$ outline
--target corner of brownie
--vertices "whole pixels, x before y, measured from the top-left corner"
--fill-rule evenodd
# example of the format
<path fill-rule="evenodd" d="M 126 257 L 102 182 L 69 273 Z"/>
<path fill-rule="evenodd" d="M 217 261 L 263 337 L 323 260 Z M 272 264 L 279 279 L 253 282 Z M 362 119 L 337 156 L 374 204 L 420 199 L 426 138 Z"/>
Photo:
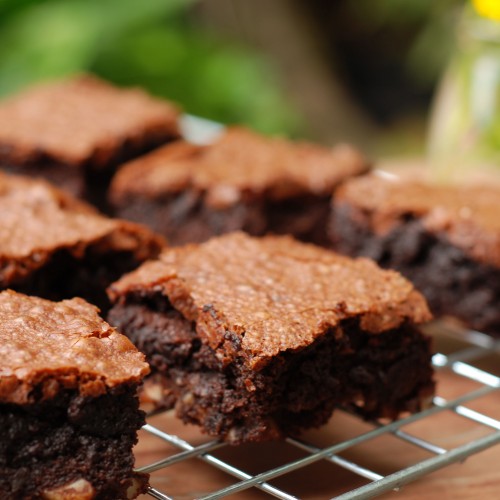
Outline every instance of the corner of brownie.
<path fill-rule="evenodd" d="M 53 302 L 4 290 L 0 295 L 0 353 L 3 361 L 0 370 L 0 425 L 3 430 L 0 440 L 0 497 L 5 498 L 41 498 L 48 499 L 71 498 L 114 500 L 134 498 L 147 489 L 148 476 L 133 472 L 134 459 L 132 449 L 137 440 L 137 431 L 144 423 L 144 414 L 139 408 L 137 390 L 149 369 L 143 355 L 137 351 L 126 337 L 118 333 L 98 316 L 96 308 L 80 299 Z"/>

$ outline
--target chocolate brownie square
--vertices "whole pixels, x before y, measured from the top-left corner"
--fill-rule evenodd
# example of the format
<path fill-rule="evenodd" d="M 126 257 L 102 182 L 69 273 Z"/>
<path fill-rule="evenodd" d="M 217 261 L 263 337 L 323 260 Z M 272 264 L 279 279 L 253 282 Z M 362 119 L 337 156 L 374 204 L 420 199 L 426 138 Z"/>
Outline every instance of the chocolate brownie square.
<path fill-rule="evenodd" d="M 80 296 L 106 310 L 108 303 L 105 288 L 124 273 L 133 269 L 145 260 L 157 256 L 165 243 L 162 238 L 155 235 L 148 229 L 129 222 L 111 219 L 98 214 L 92 207 L 53 187 L 44 181 L 20 176 L 11 176 L 0 172 L 0 290 L 8 288 L 49 299 L 57 300 Z"/>
<path fill-rule="evenodd" d="M 139 410 L 137 387 L 150 369 L 142 356 L 126 337 L 118 333 L 98 316 L 96 308 L 78 298 L 57 303 L 4 290 L 0 295 L 0 427 L 0 497 L 5 500 L 26 499 L 60 500 L 65 499 L 132 499 L 146 490 L 148 476 L 134 473 L 132 447 L 137 441 L 137 430 L 144 424 L 144 413 Z"/>
<path fill-rule="evenodd" d="M 0 167 L 13 173 L 44 177 L 75 195 L 86 198 L 102 206 L 109 181 L 118 165 L 165 143 L 179 136 L 178 123 L 179 111 L 170 103 L 154 98 L 137 89 L 120 89 L 92 76 L 78 76 L 63 81 L 36 86 L 0 103 Z"/>
<path fill-rule="evenodd" d="M 368 256 L 384 267 L 397 269 L 412 281 L 425 296 L 435 316 L 450 315 L 460 319 L 469 327 L 500 336 L 500 216 L 500 188 L 486 185 L 434 185 L 420 180 L 370 175 L 346 183 L 336 194 L 330 224 L 330 231 L 333 247 L 340 252 L 354 256 Z"/>
<path fill-rule="evenodd" d="M 395 417 L 402 412 L 420 410 L 433 394 L 429 341 L 415 325 L 430 318 L 426 302 L 407 280 L 394 271 L 384 271 L 367 259 L 354 260 L 285 236 L 270 236 L 259 239 L 240 233 L 232 233 L 205 242 L 165 250 L 158 260 L 146 263 L 111 286 L 110 294 L 114 304 L 107 319 L 129 337 L 146 356 L 152 368 L 152 375 L 146 383 L 144 396 L 162 407 L 175 407 L 177 415 L 186 422 L 198 424 L 206 432 L 232 443 L 273 439 L 326 423 L 337 405 L 347 406 L 365 417 Z"/>
<path fill-rule="evenodd" d="M 293 143 L 279 138 L 266 138 L 243 128 L 230 128 L 212 144 L 203 146 L 181 143 L 169 145 L 124 166 L 113 180 L 110 190 L 110 203 L 118 216 L 146 224 L 165 236 L 172 245 L 204 241 L 212 236 L 236 230 L 242 230 L 253 235 L 263 235 L 267 233 L 291 234 L 300 239 L 319 244 L 326 243 L 326 224 L 329 211 L 329 201 L 333 190 L 342 180 L 366 171 L 369 166 L 358 152 L 346 145 L 328 148 L 306 143 Z"/>

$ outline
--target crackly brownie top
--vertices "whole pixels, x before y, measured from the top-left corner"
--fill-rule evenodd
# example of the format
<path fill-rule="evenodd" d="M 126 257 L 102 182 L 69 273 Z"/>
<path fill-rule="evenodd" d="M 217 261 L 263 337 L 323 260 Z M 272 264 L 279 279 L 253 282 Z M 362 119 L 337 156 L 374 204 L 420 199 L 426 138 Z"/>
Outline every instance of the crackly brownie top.
<path fill-rule="evenodd" d="M 0 173 L 0 287 L 5 287 L 41 267 L 57 250 L 66 249 L 75 255 L 81 255 L 88 246 L 97 244 L 102 245 L 103 250 L 132 252 L 140 260 L 156 256 L 163 245 L 163 240 L 142 226 L 124 221 L 108 218 L 100 215 L 90 206 L 65 194 L 44 181 Z"/>
<path fill-rule="evenodd" d="M 500 188 L 494 185 L 434 185 L 424 181 L 372 174 L 362 178 L 350 180 L 338 190 L 335 200 L 338 204 L 346 203 L 361 210 L 363 219 L 377 234 L 385 234 L 398 225 L 403 224 L 410 218 L 420 219 L 427 230 L 434 233 L 445 234 L 449 241 L 480 261 L 500 267 Z"/>
<path fill-rule="evenodd" d="M 154 197 L 191 188 L 205 192 L 207 203 L 216 206 L 229 206 L 238 202 L 244 194 L 264 193 L 270 198 L 279 199 L 302 194 L 329 195 L 339 182 L 350 176 L 359 174 L 369 169 L 366 160 L 354 149 L 346 145 L 328 148 L 306 143 L 295 143 L 279 138 L 267 138 L 245 129 L 235 127 L 229 129 L 211 145 L 197 146 L 184 143 L 166 146 L 126 165 L 116 177 L 112 186 L 113 200 L 118 203 L 128 195 L 137 195 Z"/>
<path fill-rule="evenodd" d="M 151 133 L 178 135 L 177 124 L 179 111 L 168 102 L 153 98 L 140 89 L 120 89 L 94 77 L 80 76 L 63 81 L 36 86 L 0 103 L 0 159 L 17 163 L 34 161 L 45 158 L 69 165 L 77 165 L 90 160 L 97 165 L 104 165 L 125 141 L 140 141 Z"/>
<path fill-rule="evenodd" d="M 196 322 L 197 333 L 224 357 L 233 358 L 236 354 L 225 336 L 225 332 L 233 332 L 239 339 L 246 360 L 252 368 L 262 366 L 272 357 L 283 351 L 299 349 L 308 345 L 344 319 L 359 318 L 363 330 L 375 333 L 399 326 L 403 321 L 420 322 L 428 320 L 430 316 L 425 300 L 398 272 L 381 270 L 374 262 L 367 259 L 351 259 L 318 247 L 298 242 L 289 237 L 276 237 L 254 238 L 241 233 L 232 233 L 208 241 L 200 245 L 191 245 L 164 250 L 158 260 L 146 263 L 111 286 L 109 295 L 116 303 L 131 294 L 163 293 L 174 307 L 189 320 Z"/>
<path fill-rule="evenodd" d="M 126 337 L 117 332 L 99 317 L 97 308 L 78 298 L 56 302 L 28 296 L 8 290 L 0 293 L 0 354 L 2 361 L 0 365 L 0 402 L 27 403 L 33 396 L 32 392 L 35 387 L 41 387 L 42 398 L 51 398 L 62 388 L 78 388 L 81 394 L 95 397 L 104 393 L 109 388 L 126 383 L 137 383 L 150 371 L 143 357 Z"/>

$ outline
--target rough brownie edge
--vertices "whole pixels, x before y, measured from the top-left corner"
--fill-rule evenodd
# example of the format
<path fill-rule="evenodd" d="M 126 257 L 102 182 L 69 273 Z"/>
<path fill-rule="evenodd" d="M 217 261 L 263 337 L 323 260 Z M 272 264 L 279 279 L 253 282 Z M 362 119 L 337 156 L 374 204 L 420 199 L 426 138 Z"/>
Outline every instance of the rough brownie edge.
<path fill-rule="evenodd" d="M 231 346 L 221 342 L 221 330 L 216 327 L 218 321 L 239 336 L 247 364 L 252 367 L 262 367 L 274 356 L 283 351 L 303 348 L 344 319 L 358 317 L 364 329 L 374 334 L 396 327 L 406 320 L 418 324 L 430 319 L 430 314 L 424 298 L 416 291 L 411 283 L 396 272 L 383 270 L 369 259 L 351 259 L 330 251 L 283 236 L 255 238 L 242 233 L 230 233 L 201 244 L 165 249 L 156 261 L 149 261 L 113 284 L 108 291 L 114 303 L 135 291 L 154 290 L 163 293 L 186 318 L 197 323 L 200 335 L 215 349 L 221 349 L 221 356 L 229 361 L 236 355 Z"/>
<path fill-rule="evenodd" d="M 417 411 L 426 406 L 432 395 L 434 386 L 430 364 L 429 340 L 409 323 L 375 335 L 362 330 L 358 319 L 345 320 L 304 349 L 279 353 L 261 370 L 248 369 L 242 357 L 237 356 L 228 364 L 223 363 L 219 352 L 200 339 L 195 330 L 195 324 L 187 320 L 160 294 L 131 294 L 110 311 L 109 321 L 122 330 L 146 356 L 152 367 L 152 374 L 146 385 L 144 397 L 159 407 L 175 407 L 177 415 L 186 422 L 200 425 L 204 432 L 222 438 L 232 444 L 281 438 L 326 423 L 336 406 L 342 405 L 349 408 L 366 418 L 395 417 L 405 411 Z M 241 340 L 235 335 L 226 330 L 225 339 L 236 353 L 241 351 Z"/>
<path fill-rule="evenodd" d="M 110 219 L 99 214 L 91 206 L 68 195 L 42 180 L 36 180 L 21 176 L 13 176 L 0 173 L 0 210 L 2 214 L 0 221 L 0 289 L 9 288 L 55 300 L 81 296 L 105 309 L 109 303 L 105 291 L 107 286 L 124 273 L 133 269 L 146 259 L 157 256 L 165 244 L 163 238 L 152 233 L 149 229 L 129 222 Z"/>
<path fill-rule="evenodd" d="M 379 235 L 371 229 L 370 218 L 366 213 L 344 200 L 335 202 L 329 225 L 330 238 L 334 249 L 349 256 L 364 256 L 374 259 L 383 267 L 396 269 L 410 279 L 425 296 L 434 314 L 456 316 L 471 328 L 498 336 L 500 335 L 500 313 L 498 306 L 500 299 L 500 268 L 480 261 L 449 241 L 447 234 L 442 232 L 435 233 L 428 230 L 417 215 L 406 214 L 390 231 Z"/>
<path fill-rule="evenodd" d="M 50 300 L 60 300 L 76 297 L 81 297 L 98 307 L 105 314 L 111 305 L 106 292 L 108 286 L 126 273 L 136 268 L 149 257 L 156 257 L 163 246 L 163 240 L 153 240 L 148 244 L 144 244 L 140 252 L 133 249 L 121 248 L 112 243 L 116 236 L 109 235 L 94 241 L 89 242 L 85 245 L 79 245 L 75 248 L 63 246 L 45 254 L 37 253 L 36 268 L 30 269 L 31 258 L 21 259 L 17 262 L 13 259 L 7 265 L 11 268 L 15 266 L 22 270 L 15 279 L 9 279 L 2 287 L 0 279 L 0 290 L 9 288 L 21 293 L 38 296 Z M 43 255 L 43 265 L 40 266 L 40 255 Z"/>
<path fill-rule="evenodd" d="M 149 261 L 113 284 L 108 291 L 113 302 L 117 302 L 131 293 L 152 290 L 163 293 L 186 318 L 197 323 L 200 335 L 215 349 L 221 350 L 221 357 L 230 361 L 236 354 L 230 346 L 221 341 L 222 330 L 217 328 L 218 321 L 239 336 L 246 361 L 250 367 L 262 367 L 274 356 L 283 351 L 303 348 L 344 319 L 359 317 L 363 329 L 375 334 L 398 326 L 407 320 L 416 324 L 429 320 L 431 316 L 423 296 L 415 290 L 412 284 L 395 271 L 383 270 L 369 259 L 351 259 L 333 252 L 283 236 L 255 238 L 242 233 L 230 233 L 201 244 L 165 249 L 156 261 Z"/>
<path fill-rule="evenodd" d="M 8 291 L 0 292 L 0 352 L 3 362 L 0 368 L 0 422 L 4 431 L 0 437 L 0 492 L 3 498 L 44 498 L 50 500 L 73 498 L 85 499 L 98 498 L 105 499 L 132 498 L 146 487 L 147 477 L 134 474 L 132 448 L 137 439 L 135 434 L 144 421 L 144 414 L 138 408 L 137 387 L 149 369 L 143 357 L 123 335 L 119 334 L 98 316 L 96 308 L 78 298 L 57 303 Z"/>

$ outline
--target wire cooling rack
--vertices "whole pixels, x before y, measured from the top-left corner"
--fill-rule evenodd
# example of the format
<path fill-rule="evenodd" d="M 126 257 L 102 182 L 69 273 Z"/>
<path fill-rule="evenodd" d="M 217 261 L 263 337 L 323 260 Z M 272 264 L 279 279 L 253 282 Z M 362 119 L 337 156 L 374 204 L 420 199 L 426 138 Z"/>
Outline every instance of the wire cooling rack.
<path fill-rule="evenodd" d="M 315 482 L 314 471 L 308 475 L 310 465 L 324 463 L 336 467 L 333 474 L 329 469 L 326 474 L 333 487 L 320 497 L 345 500 L 370 498 L 391 490 L 397 490 L 407 483 L 500 443 L 500 341 L 478 332 L 463 329 L 452 323 L 440 321 L 430 325 L 429 330 L 435 339 L 438 352 L 432 359 L 436 369 L 437 393 L 429 409 L 393 422 L 365 422 L 341 409 L 336 411 L 333 418 L 317 436 L 307 434 L 303 439 L 287 438 L 284 443 L 234 447 L 187 431 L 172 417 L 158 420 L 158 415 L 152 416 L 143 428 L 136 453 L 137 457 L 146 457 L 137 469 L 152 474 L 148 495 L 159 500 L 196 498 L 205 500 L 222 498 L 243 492 L 250 498 L 267 498 L 294 499 L 312 495 L 299 495 L 288 488 L 287 477 L 302 471 L 301 479 L 311 484 Z M 182 134 L 193 142 L 203 144 L 211 142 L 225 128 L 220 124 L 185 114 L 181 121 Z M 205 480 L 202 487 L 193 485 L 201 474 L 199 461 L 204 463 L 204 473 L 218 472 L 229 485 L 219 488 L 216 480 Z M 404 467 L 388 468 L 385 458 L 389 451 L 405 455 Z M 262 470 L 255 467 L 255 457 L 267 465 L 273 461 L 266 460 L 276 452 L 276 447 L 280 447 L 280 462 Z M 342 492 L 336 487 L 341 470 L 349 473 Z M 174 479 L 183 485 L 194 483 L 189 492 L 177 493 Z M 471 424 L 469 428 L 457 427 L 457 417 Z M 461 429 L 462 440 L 455 435 L 447 436 L 447 431 Z M 149 460 L 151 447 L 156 450 L 154 460 Z M 394 445 L 401 443 L 410 449 L 403 450 Z M 458 393 L 448 387 L 466 388 Z M 491 407 L 498 410 L 496 415 L 490 414 Z M 489 397 L 489 405 L 479 403 Z M 397 442 L 380 441 L 389 437 Z M 358 448 L 363 450 L 359 453 L 349 453 Z M 176 468 L 182 465 L 183 469 L 180 473 Z M 438 432 L 429 432 L 436 426 Z M 452 441 L 454 446 L 444 446 Z"/>
<path fill-rule="evenodd" d="M 432 406 L 424 411 L 389 423 L 376 421 L 362 424 L 361 429 L 353 434 L 349 426 L 342 428 L 331 423 L 326 426 L 333 426 L 335 433 L 327 436 L 330 440 L 319 445 L 316 440 L 289 438 L 282 444 L 294 449 L 295 453 L 287 452 L 284 462 L 263 471 L 245 471 L 245 458 L 260 451 L 257 444 L 249 450 L 245 447 L 232 447 L 215 440 L 199 443 L 199 438 L 192 444 L 178 434 L 172 434 L 167 419 L 165 426 L 147 423 L 141 432 L 148 437 L 148 443 L 157 440 L 155 448 L 164 451 L 164 456 L 137 469 L 152 473 L 159 470 L 163 477 L 177 474 L 174 465 L 182 463 L 189 467 L 191 478 L 197 477 L 197 460 L 205 462 L 210 468 L 224 472 L 233 484 L 208 491 L 195 490 L 189 498 L 216 499 L 242 492 L 260 492 L 263 497 L 274 497 L 282 499 L 293 499 L 302 497 L 282 486 L 288 475 L 322 461 L 350 472 L 358 480 L 351 483 L 356 486 L 340 493 L 329 494 L 325 497 L 345 500 L 370 498 L 391 490 L 397 490 L 407 483 L 500 443 L 500 411 L 493 415 L 473 408 L 476 403 L 492 397 L 488 408 L 500 410 L 500 356 L 500 341 L 475 331 L 466 331 L 447 322 L 436 322 L 429 327 L 440 352 L 433 355 L 433 364 L 436 369 L 437 391 Z M 463 419 L 472 425 L 472 429 L 463 434 L 469 438 L 455 446 L 444 448 L 434 431 L 430 437 L 412 430 L 423 424 L 439 416 L 439 434 L 445 435 L 449 427 L 447 419 Z M 388 472 L 377 470 L 377 464 L 383 464 L 388 451 L 376 441 L 388 436 L 412 448 L 403 467 Z M 179 496 L 169 491 L 168 482 L 156 486 L 154 473 L 148 495 L 157 499 L 188 498 L 186 493 Z M 465 387 L 465 391 L 459 394 L 451 390 L 452 397 L 442 394 L 443 379 L 455 378 L 450 387 Z M 357 453 L 356 460 L 340 455 L 354 448 L 375 443 L 370 452 Z M 360 420 L 341 409 L 336 413 L 343 414 L 353 421 Z M 229 448 L 233 459 L 226 459 L 224 454 Z M 336 482 L 336 474 L 331 474 L 332 485 Z M 239 448 L 243 456 L 235 460 Z M 264 454 L 273 453 L 266 448 Z M 279 485 L 274 484 L 279 477 Z"/>

